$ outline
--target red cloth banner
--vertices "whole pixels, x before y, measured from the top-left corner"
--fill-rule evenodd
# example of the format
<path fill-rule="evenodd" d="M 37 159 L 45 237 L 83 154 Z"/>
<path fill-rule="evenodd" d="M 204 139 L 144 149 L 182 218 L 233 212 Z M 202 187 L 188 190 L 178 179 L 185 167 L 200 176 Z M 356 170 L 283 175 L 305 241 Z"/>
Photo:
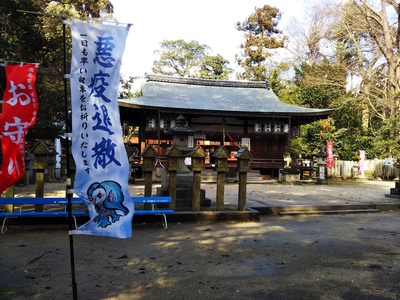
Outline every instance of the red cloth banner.
<path fill-rule="evenodd" d="M 0 131 L 2 150 L 2 164 L 0 170 L 0 194 L 23 177 L 25 169 L 24 155 L 25 149 L 25 137 L 29 128 L 36 122 L 36 117 L 38 106 L 37 96 L 35 87 L 36 77 L 37 65 L 33 64 L 24 64 L 12 65 L 5 65 L 7 82 L 6 89 L 3 97 L 2 110 L 0 117 Z"/>
<path fill-rule="evenodd" d="M 333 166 L 334 161 L 333 150 L 333 145 L 334 145 L 333 141 L 327 141 L 326 144 L 327 160 L 326 158 L 327 168 L 332 168 Z"/>

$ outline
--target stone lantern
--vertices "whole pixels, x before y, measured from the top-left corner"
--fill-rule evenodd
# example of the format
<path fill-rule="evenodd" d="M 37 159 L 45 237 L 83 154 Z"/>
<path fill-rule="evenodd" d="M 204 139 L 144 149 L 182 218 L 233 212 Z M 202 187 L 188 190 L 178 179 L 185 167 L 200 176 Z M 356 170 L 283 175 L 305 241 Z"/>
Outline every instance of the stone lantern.
<path fill-rule="evenodd" d="M 32 153 L 34 154 L 33 169 L 38 170 L 43 170 L 47 168 L 47 159 L 51 152 L 44 143 L 44 142 L 40 140 L 34 147 L 31 152 Z"/>
<path fill-rule="evenodd" d="M 228 164 L 227 160 L 230 156 L 230 155 L 228 151 L 225 146 L 221 146 L 213 153 L 213 157 L 215 158 L 215 167 L 218 173 L 219 172 L 228 172 Z"/>
<path fill-rule="evenodd" d="M 143 157 L 143 171 L 149 171 L 151 172 L 155 170 L 155 164 L 157 156 L 158 156 L 156 152 L 152 146 L 150 145 L 149 145 L 142 151 L 143 152 L 139 155 Z"/>
<path fill-rule="evenodd" d="M 238 172 L 247 172 L 251 170 L 250 167 L 251 160 L 253 159 L 253 156 L 247 147 L 241 147 L 234 157 L 238 159 L 237 169 L 238 167 Z"/>
<path fill-rule="evenodd" d="M 187 124 L 186 118 L 180 115 L 176 119 L 175 124 L 169 131 L 165 131 L 166 134 L 173 135 L 174 145 L 168 149 L 166 155 L 168 159 L 167 169 L 169 173 L 168 179 L 163 181 L 161 186 L 158 190 L 157 195 L 166 195 L 169 189 L 170 195 L 174 200 L 174 196 L 176 199 L 176 204 L 183 207 L 187 207 L 192 206 L 193 190 L 193 177 L 185 163 L 185 158 L 189 158 L 189 153 L 194 150 L 193 143 L 193 136 L 197 131 L 190 128 Z M 205 198 L 205 191 L 201 189 L 201 201 L 203 205 L 211 205 L 211 201 Z M 195 163 L 195 168 L 198 168 L 199 163 Z M 194 159 L 198 160 L 200 158 L 196 157 Z"/>
<path fill-rule="evenodd" d="M 316 156 L 318 157 L 317 166 L 317 183 L 320 184 L 326 184 L 327 182 L 326 177 L 325 179 L 326 165 L 326 151 L 325 153 L 323 145 L 320 149 L 319 153 Z"/>
<path fill-rule="evenodd" d="M 174 145 L 170 147 L 165 154 L 167 158 L 167 167 L 168 171 L 173 171 L 177 172 L 180 168 L 179 159 L 180 161 L 183 157 L 183 155 L 179 149 Z"/>
<path fill-rule="evenodd" d="M 205 153 L 201 146 L 197 145 L 189 154 L 189 155 L 191 158 L 191 163 L 192 171 L 203 171 L 204 169 Z"/>
<path fill-rule="evenodd" d="M 184 161 L 190 151 L 191 152 L 193 149 L 193 136 L 197 131 L 190 128 L 187 124 L 186 118 L 180 114 L 176 120 L 174 126 L 170 130 L 165 132 L 166 134 L 173 135 L 173 140 L 174 144 L 179 150 L 182 154 L 182 157 L 178 160 L 179 166 L 178 174 L 189 174 L 190 172 Z"/>
<path fill-rule="evenodd" d="M 179 115 L 176 120 L 174 126 L 166 133 L 172 134 L 173 136 L 174 145 L 185 148 L 190 147 L 188 148 L 193 148 L 193 145 L 189 138 L 189 137 L 194 135 L 197 131 L 198 130 L 194 130 L 187 125 L 187 122 L 185 117 L 181 115 Z M 184 149 L 189 151 L 192 149 Z"/>

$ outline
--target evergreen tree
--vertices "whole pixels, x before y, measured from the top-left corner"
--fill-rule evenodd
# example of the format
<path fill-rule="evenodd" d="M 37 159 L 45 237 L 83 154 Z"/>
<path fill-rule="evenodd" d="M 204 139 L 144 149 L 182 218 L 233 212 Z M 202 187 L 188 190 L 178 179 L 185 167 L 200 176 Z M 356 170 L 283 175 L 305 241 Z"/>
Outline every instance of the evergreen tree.
<path fill-rule="evenodd" d="M 284 45 L 286 38 L 277 27 L 279 21 L 281 17 L 279 9 L 265 4 L 262 8 L 255 8 L 254 12 L 242 22 L 237 22 L 236 26 L 237 30 L 244 32 L 244 37 L 245 41 L 240 46 L 243 51 L 242 55 L 237 55 L 236 58 L 239 66 L 243 67 L 244 71 L 236 75 L 238 78 L 258 81 L 264 81 L 269 78 L 267 68 L 265 63 L 266 59 L 272 55 L 272 50 L 284 47 Z"/>

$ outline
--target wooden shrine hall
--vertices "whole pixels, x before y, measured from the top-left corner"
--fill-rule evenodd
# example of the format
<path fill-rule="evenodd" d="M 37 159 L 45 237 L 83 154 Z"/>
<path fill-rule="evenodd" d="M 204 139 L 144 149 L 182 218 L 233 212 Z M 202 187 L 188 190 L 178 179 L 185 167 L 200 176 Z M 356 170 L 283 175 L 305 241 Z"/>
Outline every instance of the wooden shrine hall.
<path fill-rule="evenodd" d="M 206 166 L 210 164 L 210 156 L 220 145 L 224 145 L 230 152 L 232 158 L 240 146 L 247 146 L 254 158 L 251 164 L 251 168 L 276 177 L 279 169 L 284 167 L 283 155 L 290 152 L 290 141 L 292 137 L 300 135 L 300 126 L 321 119 L 325 119 L 334 111 L 330 109 L 314 109 L 287 104 L 279 100 L 266 82 L 231 81 L 187 78 L 152 75 L 147 75 L 142 87 L 142 95 L 136 98 L 126 99 L 119 99 L 120 113 L 126 141 L 136 155 L 144 150 L 147 145 L 152 145 L 157 152 L 161 160 L 167 150 L 174 142 L 172 133 L 178 117 L 185 120 L 192 133 L 189 137 L 188 146 L 193 147 L 199 144 L 206 153 Z"/>

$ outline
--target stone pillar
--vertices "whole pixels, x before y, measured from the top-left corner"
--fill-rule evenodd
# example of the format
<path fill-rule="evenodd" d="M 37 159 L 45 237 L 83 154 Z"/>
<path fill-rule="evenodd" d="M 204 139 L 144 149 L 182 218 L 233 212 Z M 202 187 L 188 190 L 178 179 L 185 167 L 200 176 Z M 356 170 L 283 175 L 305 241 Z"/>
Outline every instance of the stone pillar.
<path fill-rule="evenodd" d="M 144 196 L 152 196 L 152 178 L 153 172 L 155 169 L 155 162 L 158 155 L 154 149 L 151 145 L 149 145 L 142 151 L 143 152 L 139 155 L 143 157 L 143 170 L 145 182 L 145 187 Z"/>
<path fill-rule="evenodd" d="M 199 145 L 194 148 L 195 149 L 188 154 L 191 158 L 191 163 L 193 175 L 193 188 L 192 207 L 193 211 L 200 211 L 201 189 L 201 171 L 205 170 L 204 169 L 204 166 L 205 154 L 204 150 Z"/>
<path fill-rule="evenodd" d="M 171 209 L 175 209 L 176 207 L 177 189 L 177 173 L 179 169 L 179 162 L 183 157 L 182 153 L 180 151 L 177 147 L 178 146 L 172 145 L 167 151 L 165 155 L 166 155 L 167 159 L 167 169 L 169 173 L 169 194 L 172 198 Z"/>
<path fill-rule="evenodd" d="M 224 146 L 220 146 L 212 155 L 215 159 L 216 164 L 215 165 L 217 173 L 217 180 L 216 203 L 216 210 L 219 211 L 223 211 L 224 209 L 224 202 L 225 180 L 225 175 L 228 171 L 228 167 L 227 160 L 230 156 L 228 151 Z"/>
<path fill-rule="evenodd" d="M 38 197 L 44 197 L 44 171 L 47 167 L 47 156 L 51 153 L 41 139 L 34 147 L 32 151 L 31 151 L 34 156 L 33 169 L 36 170 L 36 175 L 35 196 Z M 43 205 L 35 205 L 35 211 L 43 211 Z"/>
<path fill-rule="evenodd" d="M 238 204 L 238 210 L 241 211 L 245 211 L 246 209 L 246 198 L 247 178 L 247 174 L 250 170 L 250 163 L 253 158 L 252 154 L 250 152 L 247 147 L 241 147 L 235 156 L 238 160 L 237 167 L 238 165 L 239 179 Z"/>
<path fill-rule="evenodd" d="M 25 171 L 23 179 L 23 184 L 26 186 L 28 186 L 30 182 L 30 177 L 31 163 L 32 159 L 33 161 L 32 154 L 26 151 L 24 157 L 25 167 Z"/>
<path fill-rule="evenodd" d="M 169 195 L 170 195 L 172 199 L 172 204 L 171 202 L 170 208 L 174 210 L 176 209 L 177 195 L 177 170 L 171 169 L 169 172 L 169 179 L 168 183 L 169 183 L 168 187 Z"/>
<path fill-rule="evenodd" d="M 14 197 L 15 189 L 14 185 L 12 185 L 4 191 L 5 197 L 8 198 L 12 198 Z M 14 205 L 12 204 L 6 204 L 5 207 L 6 212 L 13 212 L 14 210 Z"/>
<path fill-rule="evenodd" d="M 60 162 L 61 166 L 60 171 L 60 177 L 62 178 L 66 176 L 66 167 L 67 169 L 66 162 L 66 157 L 65 153 L 61 153 L 63 154 L 60 154 Z"/>
<path fill-rule="evenodd" d="M 48 172 L 48 182 L 55 182 L 55 174 L 56 156 L 57 152 L 53 149 L 49 149 L 50 153 L 47 158 Z"/>

